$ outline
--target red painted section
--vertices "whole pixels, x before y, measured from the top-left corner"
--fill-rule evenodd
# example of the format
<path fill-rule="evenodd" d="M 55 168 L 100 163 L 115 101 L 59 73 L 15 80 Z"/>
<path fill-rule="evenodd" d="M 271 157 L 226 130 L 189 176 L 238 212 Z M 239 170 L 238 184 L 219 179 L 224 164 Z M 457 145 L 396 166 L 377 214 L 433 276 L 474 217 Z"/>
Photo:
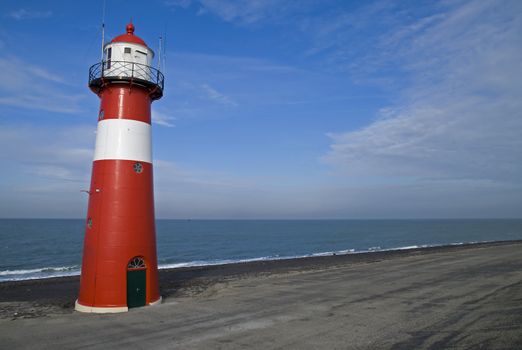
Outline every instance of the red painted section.
<path fill-rule="evenodd" d="M 149 124 L 151 123 L 150 117 L 151 113 L 151 100 L 148 89 L 140 86 L 127 84 L 108 84 L 103 90 L 100 96 L 101 100 L 99 117 L 102 115 L 101 111 L 103 110 L 103 119 L 130 119 L 145 122 Z"/>
<path fill-rule="evenodd" d="M 127 306 L 127 287 L 126 274 L 129 261 L 136 256 L 142 256 L 146 263 L 147 275 L 147 285 L 146 300 L 147 304 L 159 299 L 154 213 L 152 164 L 141 162 L 143 169 L 141 173 L 135 172 L 133 166 L 136 162 L 127 160 L 98 160 L 93 163 L 92 175 L 84 245 L 84 251 L 78 302 L 84 306 L 107 307 L 118 307 Z"/>
<path fill-rule="evenodd" d="M 135 35 L 134 34 L 134 27 L 132 23 L 129 23 L 126 27 L 126 29 L 127 33 L 125 34 L 120 35 L 114 38 L 111 42 L 129 42 L 144 45 L 142 46 L 147 46 L 145 42 L 139 37 Z"/>

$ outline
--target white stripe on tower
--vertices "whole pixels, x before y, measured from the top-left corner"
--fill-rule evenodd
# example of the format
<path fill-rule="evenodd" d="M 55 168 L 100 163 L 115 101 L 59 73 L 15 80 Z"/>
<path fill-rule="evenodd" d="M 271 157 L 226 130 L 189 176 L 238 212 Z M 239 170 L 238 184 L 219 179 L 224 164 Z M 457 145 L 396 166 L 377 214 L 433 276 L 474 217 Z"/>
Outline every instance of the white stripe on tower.
<path fill-rule="evenodd" d="M 151 125 L 147 123 L 139 121 L 126 119 L 105 119 L 98 123 L 96 142 L 94 157 L 94 161 L 111 159 L 122 160 L 131 160 L 152 163 Z"/>

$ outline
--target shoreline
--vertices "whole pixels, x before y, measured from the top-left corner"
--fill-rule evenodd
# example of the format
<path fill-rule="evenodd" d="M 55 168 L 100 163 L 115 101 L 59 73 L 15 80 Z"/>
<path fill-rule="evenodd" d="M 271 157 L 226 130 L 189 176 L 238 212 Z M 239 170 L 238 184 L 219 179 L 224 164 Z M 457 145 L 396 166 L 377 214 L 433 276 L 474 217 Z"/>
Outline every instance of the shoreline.
<path fill-rule="evenodd" d="M 252 277 L 318 270 L 341 266 L 364 264 L 419 255 L 425 255 L 434 253 L 458 251 L 508 245 L 522 245 L 522 240 L 501 241 L 455 244 L 404 249 L 386 250 L 302 257 L 285 259 L 261 260 L 222 264 L 159 269 L 160 292 L 165 302 L 172 298 L 197 296 L 214 285 L 225 281 L 238 280 L 247 277 Z M 72 313 L 79 288 L 79 275 L 73 276 L 54 277 L 48 278 L 0 282 L 0 307 L 0 318 L 31 318 L 57 314 Z"/>
<path fill-rule="evenodd" d="M 290 256 L 269 256 L 238 259 L 197 260 L 188 262 L 174 263 L 163 265 L 158 265 L 158 270 L 176 270 L 190 268 L 220 266 L 259 262 L 282 261 L 313 258 L 319 257 L 338 256 L 357 254 L 363 254 L 402 251 L 411 251 L 420 249 L 439 248 L 458 246 L 478 245 L 485 244 L 508 244 L 514 242 L 522 242 L 522 239 L 518 240 L 480 241 L 462 242 L 458 242 L 443 244 L 426 244 L 394 247 L 390 248 L 373 247 L 366 250 L 347 249 L 335 251 L 318 252 L 300 255 Z M 20 270 L 7 270 L 2 273 L 14 275 L 21 271 L 42 272 L 45 270 L 56 270 L 71 271 L 71 273 L 53 276 L 43 276 L 0 280 L 0 286 L 4 283 L 17 282 L 47 280 L 53 280 L 59 278 L 79 277 L 81 272 L 80 269 L 72 271 L 72 267 L 63 266 L 61 267 L 48 267 Z"/>

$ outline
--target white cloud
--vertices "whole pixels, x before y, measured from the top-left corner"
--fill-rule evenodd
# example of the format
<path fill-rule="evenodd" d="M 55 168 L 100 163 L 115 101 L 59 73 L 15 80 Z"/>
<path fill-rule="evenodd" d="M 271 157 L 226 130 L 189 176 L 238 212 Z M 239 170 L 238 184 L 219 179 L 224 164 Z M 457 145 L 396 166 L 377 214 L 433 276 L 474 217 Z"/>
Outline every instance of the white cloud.
<path fill-rule="evenodd" d="M 302 217 L 321 209 L 322 199 L 315 196 L 316 190 L 284 186 L 275 186 L 267 183 L 265 178 L 242 177 L 234 174 L 192 168 L 164 160 L 154 160 L 156 215 L 160 218 L 259 218 Z"/>
<path fill-rule="evenodd" d="M 12 18 L 16 20 L 38 19 L 44 18 L 48 18 L 52 16 L 53 12 L 48 10 L 46 11 L 29 10 L 22 8 L 17 10 L 13 11 L 8 14 L 8 17 Z"/>
<path fill-rule="evenodd" d="M 155 159 L 154 163 L 157 186 L 162 191 L 169 192 L 174 184 L 185 186 L 192 185 L 209 189 L 213 188 L 236 189 L 246 189 L 255 185 L 252 181 L 248 181 L 239 177 L 230 174 L 207 170 L 193 169 L 189 167 L 180 165 L 172 161 Z"/>
<path fill-rule="evenodd" d="M 314 1 L 303 0 L 296 2 L 280 0 L 167 0 L 163 3 L 172 8 L 189 8 L 193 3 L 199 6 L 198 15 L 209 14 L 216 15 L 225 21 L 245 25 L 249 25 L 268 20 L 285 20 L 285 15 L 293 14 L 306 7 Z"/>
<path fill-rule="evenodd" d="M 173 7 L 187 8 L 194 2 L 191 0 L 165 0 L 164 3 L 166 6 Z"/>
<path fill-rule="evenodd" d="M 151 119 L 152 119 L 152 123 L 163 126 L 168 127 L 173 127 L 176 125 L 172 122 L 176 119 L 173 117 L 171 117 L 166 114 L 155 109 L 153 109 Z"/>
<path fill-rule="evenodd" d="M 235 102 L 229 97 L 219 92 L 208 84 L 202 84 L 201 87 L 202 91 L 205 93 L 206 97 L 214 102 L 222 105 L 233 106 L 237 106 L 237 103 Z"/>
<path fill-rule="evenodd" d="M 269 104 L 285 102 L 296 99 L 297 91 L 305 85 L 301 81 L 295 82 L 302 76 L 302 72 L 294 68 L 266 60 L 252 57 L 185 53 L 177 52 L 169 55 L 170 59 L 167 65 L 168 71 L 176 78 L 168 80 L 169 98 L 165 98 L 157 103 L 158 110 L 178 120 L 191 119 L 224 119 L 237 116 L 239 109 L 251 104 Z M 279 84 L 274 85 L 273 80 L 280 80 Z"/>
<path fill-rule="evenodd" d="M 4 125 L 0 132 L 0 160 L 18 166 L 20 171 L 27 175 L 79 182 L 85 181 L 92 159 L 95 134 L 93 126 L 55 127 L 46 127 L 31 125 Z"/>
<path fill-rule="evenodd" d="M 84 217 L 86 208 L 87 196 L 79 191 L 89 188 L 89 179 L 92 162 L 95 135 L 93 126 L 60 127 L 39 125 L 3 125 L 0 131 L 0 160 L 4 165 L 8 163 L 9 171 L 4 173 L 0 182 L 0 217 Z"/>
<path fill-rule="evenodd" d="M 276 12 L 275 10 L 279 4 L 280 10 L 284 7 L 284 1 L 276 0 L 248 0 L 232 1 L 224 0 L 226 1 L 214 0 L 202 0 L 201 2 L 204 9 L 217 15 L 227 21 L 235 21 L 248 24 L 255 23 L 268 16 L 273 16 Z"/>
<path fill-rule="evenodd" d="M 0 93 L 3 95 L 0 98 L 0 105 L 5 105 L 31 109 L 62 113 L 75 113 L 81 110 L 81 100 L 87 95 L 83 94 L 70 94 L 70 85 L 58 73 L 50 72 L 43 67 L 38 66 L 22 60 L 14 56 L 0 57 L 0 70 L 2 74 L 3 83 L 0 86 Z"/>
<path fill-rule="evenodd" d="M 381 42 L 400 48 L 389 60 L 402 63 L 401 67 L 411 74 L 412 85 L 404 90 L 403 102 L 382 111 L 376 121 L 359 130 L 329 134 L 333 141 L 330 152 L 323 159 L 334 166 L 343 174 L 358 177 L 380 177 L 383 182 L 391 178 L 414 179 L 433 184 L 443 179 L 457 180 L 460 185 L 452 187 L 456 191 L 462 190 L 462 186 L 476 187 L 476 181 L 511 184 L 519 193 L 522 186 L 522 139 L 520 135 L 522 128 L 522 45 L 518 35 L 522 29 L 522 18 L 513 13 L 512 2 L 504 3 L 480 1 L 462 3 L 437 16 L 419 20 L 418 24 L 388 35 Z"/>

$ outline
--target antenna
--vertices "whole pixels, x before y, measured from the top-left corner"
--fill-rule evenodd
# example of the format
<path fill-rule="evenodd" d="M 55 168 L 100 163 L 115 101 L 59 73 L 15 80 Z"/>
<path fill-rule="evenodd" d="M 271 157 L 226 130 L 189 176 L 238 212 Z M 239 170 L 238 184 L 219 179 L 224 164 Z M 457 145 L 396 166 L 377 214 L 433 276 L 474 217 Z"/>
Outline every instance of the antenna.
<path fill-rule="evenodd" d="M 166 63 L 166 53 L 167 49 L 166 48 L 167 38 L 166 23 L 165 25 L 164 34 L 162 38 L 163 48 L 163 57 L 160 57 L 163 61 L 162 65 L 164 68 L 163 74 L 165 75 Z"/>
<path fill-rule="evenodd" d="M 162 43 L 163 39 L 161 35 L 159 38 L 158 61 L 158 63 L 157 67 L 158 71 L 161 71 L 161 61 L 162 47 Z"/>
<path fill-rule="evenodd" d="M 102 33 L 101 44 L 101 61 L 103 61 L 104 55 L 104 45 L 105 27 L 105 16 L 106 4 L 106 0 L 103 0 L 102 16 L 101 35 Z"/>

